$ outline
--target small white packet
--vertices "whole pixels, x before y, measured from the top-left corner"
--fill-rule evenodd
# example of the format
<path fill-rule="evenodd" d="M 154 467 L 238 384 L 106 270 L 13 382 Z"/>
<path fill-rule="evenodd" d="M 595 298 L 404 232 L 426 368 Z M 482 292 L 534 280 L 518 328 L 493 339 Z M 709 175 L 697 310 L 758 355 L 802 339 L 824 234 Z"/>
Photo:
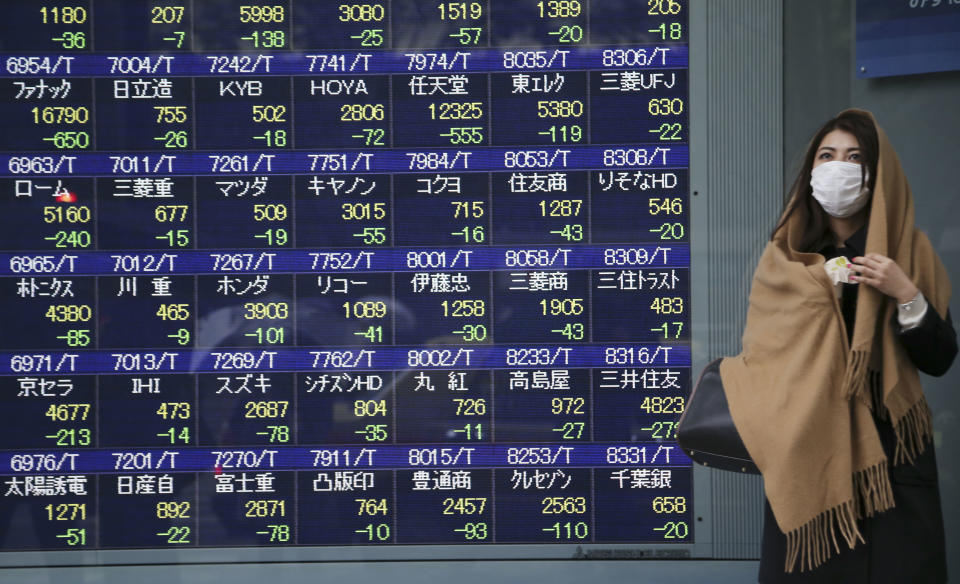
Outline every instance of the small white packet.
<path fill-rule="evenodd" d="M 855 274 L 853 270 L 846 266 L 851 262 L 844 256 L 840 256 L 827 261 L 824 266 L 827 273 L 834 285 L 841 283 L 848 283 L 857 284 L 857 281 L 850 281 L 850 276 Z"/>

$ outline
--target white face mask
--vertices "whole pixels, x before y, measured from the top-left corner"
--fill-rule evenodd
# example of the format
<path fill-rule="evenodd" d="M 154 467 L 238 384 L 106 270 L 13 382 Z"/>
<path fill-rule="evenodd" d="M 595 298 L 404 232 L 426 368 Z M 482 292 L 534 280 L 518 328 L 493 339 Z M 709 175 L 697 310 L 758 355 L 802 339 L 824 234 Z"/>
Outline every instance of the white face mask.
<path fill-rule="evenodd" d="M 869 200 L 870 191 L 866 184 L 869 179 L 868 171 L 861 184 L 862 165 L 843 161 L 829 161 L 813 169 L 811 173 L 811 180 L 812 194 L 822 207 L 826 213 L 834 217 L 843 218 L 852 216 L 864 208 Z"/>

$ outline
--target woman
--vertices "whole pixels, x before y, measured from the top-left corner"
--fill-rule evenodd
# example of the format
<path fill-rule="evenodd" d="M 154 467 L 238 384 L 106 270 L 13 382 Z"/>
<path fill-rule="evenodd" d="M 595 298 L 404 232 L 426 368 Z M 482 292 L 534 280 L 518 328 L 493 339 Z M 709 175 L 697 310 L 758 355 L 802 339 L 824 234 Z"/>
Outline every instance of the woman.
<path fill-rule="evenodd" d="M 762 472 L 767 498 L 759 582 L 859 582 L 945 583 L 946 565 L 930 413 L 916 371 L 942 376 L 957 353 L 956 337 L 947 312 L 950 289 L 946 271 L 925 235 L 914 227 L 912 196 L 894 150 L 870 113 L 849 109 L 825 124 L 812 140 L 784 212 L 758 264 L 751 291 L 742 354 L 721 362 L 721 373 L 733 419 L 750 454 Z"/>

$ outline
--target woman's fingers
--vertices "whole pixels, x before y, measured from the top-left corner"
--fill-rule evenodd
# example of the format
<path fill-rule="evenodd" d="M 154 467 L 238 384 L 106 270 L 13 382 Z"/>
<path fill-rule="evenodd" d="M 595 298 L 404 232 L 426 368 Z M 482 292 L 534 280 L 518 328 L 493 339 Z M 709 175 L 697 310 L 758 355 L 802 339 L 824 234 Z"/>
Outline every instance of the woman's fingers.
<path fill-rule="evenodd" d="M 871 253 L 863 256 L 853 258 L 848 267 L 854 270 L 855 274 L 850 276 L 852 281 L 859 282 L 872 286 L 881 292 L 896 299 L 900 302 L 905 302 L 916 295 L 916 287 L 895 261 L 885 256 L 875 253 Z"/>

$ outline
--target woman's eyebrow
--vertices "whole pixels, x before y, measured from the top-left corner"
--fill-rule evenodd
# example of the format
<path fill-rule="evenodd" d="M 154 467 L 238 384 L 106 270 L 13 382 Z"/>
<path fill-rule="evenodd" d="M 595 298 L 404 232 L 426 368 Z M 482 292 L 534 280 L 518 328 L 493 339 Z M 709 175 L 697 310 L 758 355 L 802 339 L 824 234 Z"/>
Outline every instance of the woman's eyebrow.
<path fill-rule="evenodd" d="M 824 150 L 837 151 L 836 147 L 830 146 L 823 146 L 818 149 L 818 152 Z M 846 152 L 858 151 L 861 149 L 857 146 L 853 146 L 855 147 L 850 147 L 845 149 Z"/>

